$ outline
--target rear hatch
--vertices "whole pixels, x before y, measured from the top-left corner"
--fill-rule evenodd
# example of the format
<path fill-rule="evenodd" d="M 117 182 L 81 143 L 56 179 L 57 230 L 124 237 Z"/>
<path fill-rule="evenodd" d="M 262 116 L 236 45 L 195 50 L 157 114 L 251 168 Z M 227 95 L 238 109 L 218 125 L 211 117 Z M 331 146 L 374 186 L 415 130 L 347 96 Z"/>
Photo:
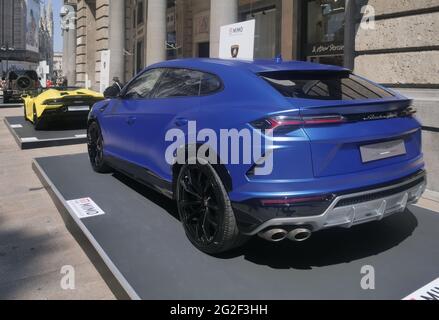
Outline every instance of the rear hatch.
<path fill-rule="evenodd" d="M 414 110 L 411 106 L 411 101 L 407 99 L 346 71 L 334 72 L 279 72 L 265 73 L 260 75 L 291 101 L 293 107 L 299 107 L 301 117 L 304 121 L 304 129 L 310 140 L 314 175 L 320 177 L 344 174 L 368 170 L 415 159 L 421 155 L 421 135 L 420 124 L 413 116 Z M 341 121 L 314 121 L 313 119 L 339 119 Z"/>

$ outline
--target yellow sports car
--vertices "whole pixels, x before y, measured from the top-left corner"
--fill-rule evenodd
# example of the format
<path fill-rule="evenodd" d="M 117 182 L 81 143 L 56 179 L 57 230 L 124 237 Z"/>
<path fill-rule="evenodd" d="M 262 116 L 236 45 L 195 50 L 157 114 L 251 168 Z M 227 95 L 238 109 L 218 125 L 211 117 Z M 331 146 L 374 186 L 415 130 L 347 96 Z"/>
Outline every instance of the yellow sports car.
<path fill-rule="evenodd" d="M 62 120 L 75 121 L 84 121 L 85 124 L 89 112 L 94 103 L 104 99 L 104 97 L 101 93 L 86 89 L 69 87 L 67 88 L 53 87 L 38 90 L 35 94 L 27 95 L 22 96 L 24 103 L 24 114 L 26 119 L 33 123 L 36 130 L 46 128 L 50 123 Z"/>

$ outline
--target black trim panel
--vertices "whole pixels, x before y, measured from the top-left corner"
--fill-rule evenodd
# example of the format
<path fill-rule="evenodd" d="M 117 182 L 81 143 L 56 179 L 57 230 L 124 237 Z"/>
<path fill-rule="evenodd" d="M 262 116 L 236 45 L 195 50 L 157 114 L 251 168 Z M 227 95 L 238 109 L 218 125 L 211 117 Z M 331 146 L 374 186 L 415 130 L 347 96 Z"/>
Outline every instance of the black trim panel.
<path fill-rule="evenodd" d="M 356 51 L 355 54 L 356 56 L 369 55 L 385 54 L 402 53 L 420 52 L 431 51 L 438 51 L 439 49 L 439 45 L 435 45 L 433 46 L 411 47 L 396 48 L 378 49 L 366 50 L 360 51 Z"/>
<path fill-rule="evenodd" d="M 173 199 L 173 192 L 172 183 L 168 182 L 147 169 L 134 164 L 125 160 L 120 159 L 115 157 L 106 155 L 105 160 L 110 166 L 114 168 L 118 171 L 139 182 L 149 187 L 171 199 Z"/>

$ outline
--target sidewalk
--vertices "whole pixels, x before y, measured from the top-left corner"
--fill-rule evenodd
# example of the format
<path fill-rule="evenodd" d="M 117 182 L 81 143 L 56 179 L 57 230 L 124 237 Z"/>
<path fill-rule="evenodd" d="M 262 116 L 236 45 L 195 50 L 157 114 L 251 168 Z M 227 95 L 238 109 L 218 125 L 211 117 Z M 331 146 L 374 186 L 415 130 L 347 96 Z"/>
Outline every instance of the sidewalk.
<path fill-rule="evenodd" d="M 416 205 L 416 206 L 420 207 L 439 213 L 439 192 L 429 191 L 431 190 L 426 190 L 426 191 L 423 196 L 420 200 Z"/>
<path fill-rule="evenodd" d="M 80 247 L 65 227 L 58 211 L 48 194 L 31 168 L 32 158 L 56 155 L 82 153 L 86 151 L 85 145 L 23 151 L 19 150 L 14 140 L 3 122 L 4 116 L 15 116 L 23 114 L 22 108 L 15 109 L 0 109 L 0 299 L 86 299 L 114 299 L 113 295 L 101 277 Z M 60 272 L 62 267 L 67 265 L 73 266 L 75 271 L 76 289 L 68 291 L 62 290 L 60 283 L 63 276 Z"/>

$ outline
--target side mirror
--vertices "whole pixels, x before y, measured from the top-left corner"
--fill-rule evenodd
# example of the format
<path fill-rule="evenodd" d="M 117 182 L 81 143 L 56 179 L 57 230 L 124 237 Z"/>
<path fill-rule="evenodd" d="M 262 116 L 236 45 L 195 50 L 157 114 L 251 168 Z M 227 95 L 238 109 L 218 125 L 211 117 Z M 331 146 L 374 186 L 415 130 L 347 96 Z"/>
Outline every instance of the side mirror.
<path fill-rule="evenodd" d="M 24 99 L 29 97 L 29 95 L 28 94 L 24 94 L 20 96 Z"/>
<path fill-rule="evenodd" d="M 119 98 L 120 96 L 121 90 L 116 86 L 110 86 L 105 90 L 103 94 L 106 99 L 110 99 Z"/>

